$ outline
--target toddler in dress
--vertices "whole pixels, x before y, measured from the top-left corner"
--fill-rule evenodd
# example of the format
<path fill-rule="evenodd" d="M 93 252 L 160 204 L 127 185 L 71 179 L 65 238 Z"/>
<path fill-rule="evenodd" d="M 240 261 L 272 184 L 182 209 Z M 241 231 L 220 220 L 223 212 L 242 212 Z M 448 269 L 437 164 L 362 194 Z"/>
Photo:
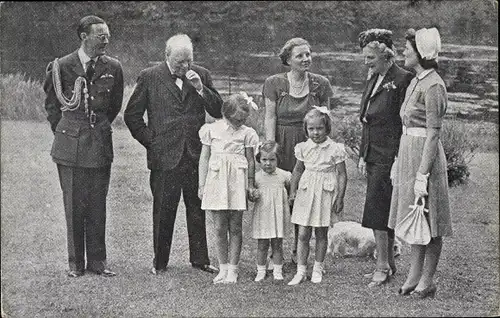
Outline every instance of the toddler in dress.
<path fill-rule="evenodd" d="M 320 283 L 323 275 L 323 262 L 326 254 L 328 243 L 328 227 L 339 221 L 344 204 L 344 199 L 347 182 L 346 164 L 347 154 L 343 144 L 337 143 L 330 139 L 331 123 L 328 108 L 315 106 L 304 117 L 304 127 L 308 140 L 297 144 L 295 148 L 296 163 L 292 174 L 290 196 L 290 201 L 293 205 L 291 222 L 299 226 L 298 259 L 297 272 L 288 285 L 296 285 L 306 280 L 307 261 L 309 254 L 309 242 L 314 227 L 316 241 L 315 252 L 315 261 L 311 278 L 312 283 Z"/>
<path fill-rule="evenodd" d="M 238 276 L 238 265 L 241 251 L 242 239 L 242 219 L 243 213 L 247 208 L 247 192 L 253 192 L 255 188 L 254 180 L 255 174 L 254 149 L 258 145 L 259 137 L 254 129 L 244 125 L 251 109 L 258 107 L 245 93 L 232 94 L 223 104 L 222 109 L 223 119 L 203 125 L 199 131 L 202 147 L 199 164 L 199 196 L 202 201 L 201 208 L 211 213 L 215 224 L 215 231 L 218 259 L 220 270 L 217 276 L 213 279 L 213 283 L 236 283 Z"/>
<path fill-rule="evenodd" d="M 253 196 L 253 200 L 255 201 L 252 224 L 252 237 L 258 240 L 257 245 L 257 274 L 255 278 L 256 282 L 263 280 L 266 275 L 266 260 L 270 242 L 271 244 L 273 265 L 273 278 L 276 280 L 283 280 L 282 268 L 283 260 L 283 237 L 287 234 L 290 223 L 290 215 L 288 199 L 288 194 L 290 186 L 291 173 L 287 171 L 277 168 L 278 160 L 278 144 L 274 141 L 265 141 L 259 148 L 256 159 L 260 166 L 261 170 L 256 173 L 255 180 L 257 191 Z"/>

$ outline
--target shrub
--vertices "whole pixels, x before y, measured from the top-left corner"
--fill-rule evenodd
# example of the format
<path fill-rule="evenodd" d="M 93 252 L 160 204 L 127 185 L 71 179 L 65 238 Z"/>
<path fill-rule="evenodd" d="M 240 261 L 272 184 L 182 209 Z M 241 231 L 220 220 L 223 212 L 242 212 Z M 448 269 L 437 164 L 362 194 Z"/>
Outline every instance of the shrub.
<path fill-rule="evenodd" d="M 464 122 L 454 119 L 444 121 L 441 134 L 441 139 L 447 160 L 448 182 L 450 187 L 456 186 L 466 182 L 470 175 L 469 164 L 474 157 L 479 146 L 478 142 L 471 137 L 476 133 L 473 126 L 467 125 Z"/>
<path fill-rule="evenodd" d="M 46 113 L 44 107 L 44 103 L 45 95 L 42 84 L 38 81 L 28 78 L 27 80 L 25 75 L 20 73 L 14 74 L 0 74 L 0 96 L 1 100 L 0 107 L 0 114 L 3 119 L 18 120 L 28 120 L 43 121 L 46 117 Z"/>
<path fill-rule="evenodd" d="M 332 139 L 338 142 L 344 143 L 344 144 L 349 155 L 352 160 L 357 163 L 359 158 L 359 146 L 361 142 L 361 136 L 362 126 L 359 120 L 359 115 L 356 113 L 348 115 L 340 116 L 332 116 L 332 133 L 331 135 Z"/>

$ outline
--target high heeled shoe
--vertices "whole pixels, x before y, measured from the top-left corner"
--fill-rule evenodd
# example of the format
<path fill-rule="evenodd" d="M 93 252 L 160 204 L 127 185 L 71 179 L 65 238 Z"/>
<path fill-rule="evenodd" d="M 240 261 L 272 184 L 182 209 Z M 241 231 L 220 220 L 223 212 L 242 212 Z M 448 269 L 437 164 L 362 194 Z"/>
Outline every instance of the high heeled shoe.
<path fill-rule="evenodd" d="M 433 298 L 434 298 L 437 291 L 437 287 L 435 284 L 431 284 L 431 285 L 422 290 L 417 290 L 415 289 L 411 294 L 412 297 L 419 299 L 424 299 L 428 297 Z"/>
<path fill-rule="evenodd" d="M 406 287 L 408 288 L 402 288 L 404 287 L 399 288 L 398 293 L 399 295 L 403 296 L 407 296 L 411 294 L 415 289 L 417 285 L 413 285 L 415 286 Z"/>

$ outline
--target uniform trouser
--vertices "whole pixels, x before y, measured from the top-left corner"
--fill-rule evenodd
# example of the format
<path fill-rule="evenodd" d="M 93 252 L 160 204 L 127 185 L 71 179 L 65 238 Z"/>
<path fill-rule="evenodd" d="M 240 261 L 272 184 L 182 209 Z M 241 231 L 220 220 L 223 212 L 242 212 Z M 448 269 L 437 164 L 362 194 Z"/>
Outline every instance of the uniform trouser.
<path fill-rule="evenodd" d="M 189 241 L 190 257 L 190 262 L 202 265 L 209 263 L 206 235 L 205 213 L 201 208 L 201 201 L 198 196 L 198 162 L 190 158 L 184 153 L 183 157 L 176 168 L 168 170 L 151 170 L 150 179 L 150 184 L 153 196 L 153 218 L 154 252 L 155 256 L 153 261 L 155 269 L 165 269 L 168 264 L 176 215 L 180 199 L 181 191 L 186 208 L 187 228 Z"/>
<path fill-rule="evenodd" d="M 84 271 L 85 267 L 85 253 L 86 251 L 87 269 L 99 272 L 105 269 L 106 263 L 105 228 L 106 218 L 106 197 L 108 192 L 110 176 L 110 166 L 98 168 L 83 168 L 66 166 L 58 164 L 58 169 L 61 187 L 63 192 L 64 205 L 66 218 L 67 228 L 68 262 L 70 270 Z"/>

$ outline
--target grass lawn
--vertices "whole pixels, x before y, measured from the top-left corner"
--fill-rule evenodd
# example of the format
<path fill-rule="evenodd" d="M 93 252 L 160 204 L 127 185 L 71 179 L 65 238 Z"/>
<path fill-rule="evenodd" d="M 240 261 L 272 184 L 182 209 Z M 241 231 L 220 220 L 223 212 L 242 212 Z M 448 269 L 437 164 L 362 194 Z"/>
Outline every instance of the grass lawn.
<path fill-rule="evenodd" d="M 108 201 L 107 235 L 108 263 L 119 275 L 111 279 L 88 274 L 78 279 L 67 278 L 66 230 L 62 198 L 56 168 L 49 155 L 52 138 L 48 123 L 1 121 L 1 283 L 3 308 L 9 317 L 83 317 L 240 316 L 493 316 L 499 314 L 499 197 L 498 152 L 480 154 L 472 161 L 470 183 L 450 190 L 454 236 L 445 239 L 442 256 L 436 276 L 438 288 L 436 298 L 419 301 L 397 296 L 397 290 L 404 280 L 409 267 L 408 248 L 404 247 L 402 256 L 397 259 L 398 272 L 388 284 L 377 289 L 368 289 L 362 274 L 371 271 L 375 261 L 365 258 L 325 259 L 327 272 L 321 284 L 304 283 L 294 287 L 286 286 L 295 271 L 289 260 L 291 239 L 285 240 L 285 283 L 275 283 L 271 278 L 259 283 L 254 283 L 256 242 L 250 236 L 250 213 L 245 213 L 243 250 L 241 257 L 239 282 L 235 285 L 212 285 L 213 275 L 192 269 L 189 263 L 184 207 L 181 202 L 176 223 L 171 260 L 167 272 L 156 277 L 148 273 L 152 263 L 152 198 L 149 187 L 149 172 L 146 167 L 145 151 L 126 129 L 114 129 L 115 155 Z M 349 179 L 345 210 L 348 219 L 360 221 L 365 189 L 363 178 L 358 175 L 351 160 L 348 165 Z M 207 219 L 207 226 L 210 258 L 217 266 L 211 220 Z"/>

